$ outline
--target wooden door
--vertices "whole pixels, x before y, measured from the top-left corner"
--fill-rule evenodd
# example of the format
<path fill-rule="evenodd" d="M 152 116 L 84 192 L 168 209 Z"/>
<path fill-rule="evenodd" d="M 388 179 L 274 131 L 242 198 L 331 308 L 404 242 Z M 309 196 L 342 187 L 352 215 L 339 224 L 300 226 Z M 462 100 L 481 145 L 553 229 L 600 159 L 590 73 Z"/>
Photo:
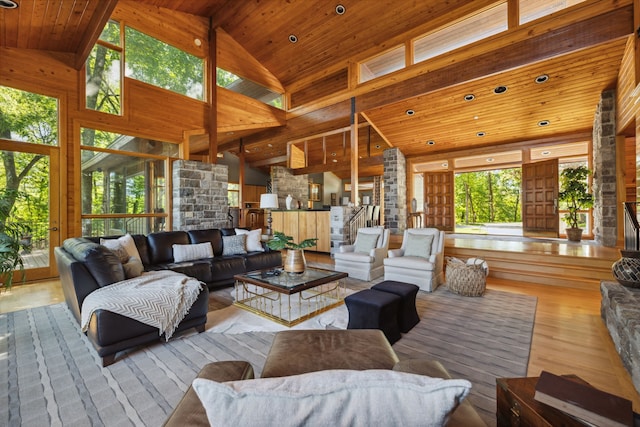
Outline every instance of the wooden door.
<path fill-rule="evenodd" d="M 557 159 L 526 164 L 522 164 L 522 211 L 523 235 L 531 237 L 558 237 L 559 223 L 559 218 L 557 206 L 558 200 L 558 164 Z"/>
<path fill-rule="evenodd" d="M 445 172 L 430 172 L 424 174 L 424 198 L 425 202 L 424 211 L 424 227 L 431 228 L 437 228 L 444 231 L 453 231 L 455 223 L 454 202 L 454 176 L 453 171 L 447 171 Z"/>

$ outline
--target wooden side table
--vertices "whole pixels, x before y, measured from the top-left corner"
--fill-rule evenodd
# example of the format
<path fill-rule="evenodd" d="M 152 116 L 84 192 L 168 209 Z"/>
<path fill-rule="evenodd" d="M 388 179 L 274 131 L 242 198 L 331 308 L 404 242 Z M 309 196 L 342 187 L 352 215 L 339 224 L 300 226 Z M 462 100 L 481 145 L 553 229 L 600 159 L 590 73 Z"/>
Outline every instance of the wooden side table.
<path fill-rule="evenodd" d="M 534 399 L 535 389 L 539 377 L 529 377 L 525 378 L 498 378 L 496 382 L 497 404 L 497 427 L 523 427 L 527 426 L 538 427 L 583 427 L 588 424 L 583 423 L 561 411 L 539 402 Z M 576 375 L 564 375 L 565 377 L 584 384 L 589 384 Z M 640 417 L 634 413 L 634 427 L 640 427 Z"/>

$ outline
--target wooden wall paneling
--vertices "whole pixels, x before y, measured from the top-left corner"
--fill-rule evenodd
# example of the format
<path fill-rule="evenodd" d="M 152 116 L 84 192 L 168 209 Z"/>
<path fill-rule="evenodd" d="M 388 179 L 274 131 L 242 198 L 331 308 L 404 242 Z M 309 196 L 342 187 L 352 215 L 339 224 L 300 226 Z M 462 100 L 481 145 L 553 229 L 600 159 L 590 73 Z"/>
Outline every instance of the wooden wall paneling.
<path fill-rule="evenodd" d="M 316 211 L 316 219 L 317 223 L 316 225 L 317 235 L 318 239 L 316 249 L 320 252 L 330 252 L 331 247 L 330 228 L 330 211 Z"/>
<path fill-rule="evenodd" d="M 209 29 L 209 19 L 168 9 L 146 5 L 132 0 L 119 0 L 112 16 L 113 19 L 120 21 L 133 28 L 200 58 L 206 58 L 209 51 L 208 35 Z M 195 40 L 199 39 L 199 46 Z"/>
<path fill-rule="evenodd" d="M 348 83 L 348 69 L 344 68 L 313 82 L 308 86 L 301 88 L 295 92 L 291 93 L 291 101 L 290 108 L 295 108 L 309 102 L 311 102 L 321 98 L 324 96 L 335 93 L 337 91 L 346 90 L 349 88 Z"/>
<path fill-rule="evenodd" d="M 633 135 L 635 131 L 634 127 L 632 126 L 635 119 L 638 98 L 633 96 L 634 90 L 636 88 L 635 75 L 635 37 L 629 35 L 618 74 L 616 93 L 616 101 L 617 121 L 616 126 L 619 132 L 624 132 L 628 135 Z"/>
<path fill-rule="evenodd" d="M 270 106 L 259 101 L 229 90 L 218 86 L 217 91 L 217 132 L 227 132 L 250 129 L 257 129 L 284 126 L 286 123 L 286 114 L 283 110 Z"/>
<path fill-rule="evenodd" d="M 156 139 L 163 141 L 178 143 L 182 142 L 184 130 L 208 128 L 208 113 L 209 107 L 206 103 L 132 79 L 125 78 L 125 96 L 128 100 L 128 119 L 131 131 L 135 135 L 142 134 L 152 136 Z"/>
<path fill-rule="evenodd" d="M 278 93 L 285 93 L 284 88 L 277 78 L 259 62 L 247 51 L 220 27 L 215 30 L 217 40 L 216 47 L 216 60 L 220 68 L 250 80 Z"/>
<path fill-rule="evenodd" d="M 69 54 L 61 54 L 31 50 L 8 48 L 0 48 L 0 84 L 50 96 L 54 96 L 62 92 L 75 92 L 78 79 L 78 72 L 68 64 L 73 56 Z"/>

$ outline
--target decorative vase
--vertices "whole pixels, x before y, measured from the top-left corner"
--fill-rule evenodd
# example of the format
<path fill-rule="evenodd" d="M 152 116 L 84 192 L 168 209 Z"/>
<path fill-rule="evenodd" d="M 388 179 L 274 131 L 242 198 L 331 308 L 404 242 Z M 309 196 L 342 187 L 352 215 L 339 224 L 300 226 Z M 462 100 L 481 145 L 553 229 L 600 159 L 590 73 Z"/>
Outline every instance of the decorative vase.
<path fill-rule="evenodd" d="M 301 249 L 288 249 L 287 252 L 284 264 L 284 271 L 293 274 L 301 274 L 305 272 L 306 266 L 306 261 L 304 255 L 304 251 Z"/>
<path fill-rule="evenodd" d="M 566 228 L 566 232 L 567 238 L 569 241 L 580 242 L 581 240 L 583 229 L 579 228 Z"/>
<path fill-rule="evenodd" d="M 290 193 L 286 198 L 286 206 L 287 210 L 291 210 L 292 208 L 292 204 L 293 198 Z"/>
<path fill-rule="evenodd" d="M 417 212 L 417 202 L 416 198 L 413 198 L 411 201 L 411 213 L 413 213 Z"/>
<path fill-rule="evenodd" d="M 630 250 L 620 250 L 622 258 L 614 262 L 612 266 L 612 272 L 617 281 L 622 285 L 631 288 L 640 288 L 640 251 Z"/>

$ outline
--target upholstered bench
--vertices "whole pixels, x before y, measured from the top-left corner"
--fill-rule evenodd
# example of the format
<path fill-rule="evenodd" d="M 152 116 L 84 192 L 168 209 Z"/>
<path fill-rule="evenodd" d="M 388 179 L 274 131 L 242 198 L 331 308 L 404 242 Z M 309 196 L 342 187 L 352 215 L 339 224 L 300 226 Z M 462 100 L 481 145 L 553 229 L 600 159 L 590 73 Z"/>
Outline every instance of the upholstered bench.
<path fill-rule="evenodd" d="M 261 377 L 282 377 L 319 371 L 340 369 L 355 370 L 385 369 L 440 378 L 450 378 L 449 372 L 438 362 L 424 359 L 398 361 L 398 357 L 380 330 L 290 330 L 277 333 L 264 366 Z M 193 387 L 189 387 L 184 396 L 165 423 L 165 427 L 182 426 L 209 426 L 205 409 Z M 224 361 L 206 364 L 197 377 L 218 382 L 249 380 L 254 378 L 254 371 L 249 363 L 242 361 Z M 465 399 L 454 411 L 445 425 L 449 427 L 487 427 L 469 401 Z"/>
<path fill-rule="evenodd" d="M 391 293 L 370 289 L 365 289 L 350 295 L 346 297 L 344 301 L 349 313 L 349 319 L 347 329 L 381 329 L 388 340 L 392 344 L 399 340 L 401 336 L 398 321 L 398 312 L 400 308 L 401 297 Z"/>
<path fill-rule="evenodd" d="M 416 298 L 419 286 L 407 283 L 395 281 L 384 281 L 371 287 L 371 289 L 390 293 L 397 295 L 401 298 L 400 305 L 398 312 L 398 322 L 401 333 L 408 333 L 420 320 L 416 307 Z"/>
<path fill-rule="evenodd" d="M 283 331 L 276 334 L 261 374 L 261 378 L 286 376 L 331 369 L 348 369 L 355 370 L 378 369 L 391 369 L 398 361 L 397 356 L 386 338 L 379 330 L 366 330 L 293 330 Z"/>

